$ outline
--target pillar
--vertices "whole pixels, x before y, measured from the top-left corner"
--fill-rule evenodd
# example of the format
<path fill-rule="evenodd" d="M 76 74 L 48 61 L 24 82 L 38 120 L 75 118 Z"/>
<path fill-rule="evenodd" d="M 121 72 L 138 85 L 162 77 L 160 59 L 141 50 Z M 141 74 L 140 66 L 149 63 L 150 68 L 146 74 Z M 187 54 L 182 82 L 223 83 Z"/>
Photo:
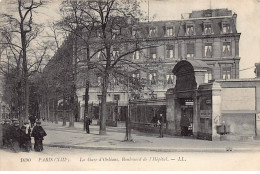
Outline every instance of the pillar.
<path fill-rule="evenodd" d="M 220 136 L 221 135 L 217 134 L 217 125 L 221 124 L 220 123 L 221 117 L 221 87 L 219 83 L 215 82 L 212 85 L 212 141 L 220 141 Z"/>
<path fill-rule="evenodd" d="M 199 101 L 198 93 L 196 90 L 195 93 L 193 97 L 193 103 L 194 101 L 193 106 L 193 134 L 196 138 L 198 135 L 199 130 L 200 132 L 200 124 L 199 124 L 200 122 L 199 117 L 200 119 L 199 114 L 199 106 L 200 102 Z"/>

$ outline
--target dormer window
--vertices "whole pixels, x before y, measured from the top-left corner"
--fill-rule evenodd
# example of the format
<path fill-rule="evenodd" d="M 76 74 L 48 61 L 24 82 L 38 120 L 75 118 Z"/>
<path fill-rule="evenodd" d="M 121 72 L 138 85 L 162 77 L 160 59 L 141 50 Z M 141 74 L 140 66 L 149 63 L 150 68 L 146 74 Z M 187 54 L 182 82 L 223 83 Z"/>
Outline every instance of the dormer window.
<path fill-rule="evenodd" d="M 222 32 L 223 34 L 228 33 L 232 32 L 231 31 L 230 24 L 225 22 L 225 23 L 222 24 Z"/>
<path fill-rule="evenodd" d="M 211 23 L 208 23 L 204 24 L 204 34 L 213 34 L 212 25 Z"/>
<path fill-rule="evenodd" d="M 155 27 L 151 27 L 150 29 L 149 27 L 149 37 L 156 37 L 156 28 Z"/>
<path fill-rule="evenodd" d="M 165 35 L 166 37 L 170 37 L 173 36 L 173 27 L 166 27 L 166 31 Z"/>
<path fill-rule="evenodd" d="M 188 24 L 186 27 L 186 35 L 188 36 L 195 35 L 194 25 L 192 24 Z"/>

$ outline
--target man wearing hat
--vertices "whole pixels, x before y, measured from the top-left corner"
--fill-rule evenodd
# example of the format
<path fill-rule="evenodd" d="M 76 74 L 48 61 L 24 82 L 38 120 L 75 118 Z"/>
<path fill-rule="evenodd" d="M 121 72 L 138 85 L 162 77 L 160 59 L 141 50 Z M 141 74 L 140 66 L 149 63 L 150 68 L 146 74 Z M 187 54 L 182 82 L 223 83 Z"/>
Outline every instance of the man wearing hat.
<path fill-rule="evenodd" d="M 42 140 L 44 140 L 43 137 L 47 135 L 43 128 L 42 128 L 40 120 L 37 120 L 36 122 L 36 126 L 33 128 L 31 136 L 34 137 L 35 144 L 34 145 L 34 150 L 39 152 L 43 150 L 43 145 Z"/>
<path fill-rule="evenodd" d="M 2 125 L 3 133 L 3 145 L 4 147 L 8 147 L 10 144 L 10 126 L 11 128 L 10 121 L 11 123 L 10 119 L 6 119 L 5 121 L 4 119 L 4 124 Z"/>
<path fill-rule="evenodd" d="M 18 152 L 20 149 L 20 134 L 19 121 L 17 120 L 13 120 L 13 126 L 10 127 L 10 140 L 11 148 L 13 151 Z"/>

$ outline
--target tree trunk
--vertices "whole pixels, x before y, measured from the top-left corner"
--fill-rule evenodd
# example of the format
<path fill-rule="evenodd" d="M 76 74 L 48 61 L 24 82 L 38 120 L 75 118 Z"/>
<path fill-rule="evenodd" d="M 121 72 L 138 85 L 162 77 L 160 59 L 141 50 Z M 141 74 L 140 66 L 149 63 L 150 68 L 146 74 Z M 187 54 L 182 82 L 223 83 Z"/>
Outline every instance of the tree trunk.
<path fill-rule="evenodd" d="M 47 99 L 47 120 L 49 123 L 50 119 L 50 105 L 48 97 Z"/>
<path fill-rule="evenodd" d="M 101 107 L 101 112 L 100 125 L 100 129 L 99 134 L 102 135 L 106 134 L 106 122 L 107 116 L 106 99 L 108 84 L 108 80 L 109 74 L 106 70 L 104 73 L 104 75 L 102 81 L 103 81 L 102 86 L 102 90 Z"/>
<path fill-rule="evenodd" d="M 89 83 L 88 79 L 86 79 L 86 83 L 85 94 L 85 103 L 84 118 L 84 124 L 83 129 L 85 132 L 86 128 L 86 117 L 88 114 L 88 108 L 89 94 Z"/>
<path fill-rule="evenodd" d="M 73 95 L 70 100 L 70 107 L 71 111 L 70 116 L 70 120 L 69 127 L 74 127 L 74 123 L 75 109 L 76 105 L 75 107 L 75 100 L 74 95 L 75 95 L 73 91 L 73 93 L 72 95 Z M 74 91 L 75 89 L 72 90 Z"/>
<path fill-rule="evenodd" d="M 66 126 L 66 104 L 65 106 L 66 101 L 65 94 L 63 94 L 63 112 L 62 116 L 63 122 L 62 126 Z"/>
<path fill-rule="evenodd" d="M 87 63 L 86 70 L 86 79 L 85 94 L 85 103 L 84 118 L 84 122 L 83 129 L 85 132 L 86 128 L 86 117 L 88 114 L 88 110 L 89 94 L 89 84 L 90 86 L 89 81 L 89 68 L 88 68 L 90 60 L 90 52 L 89 45 L 87 45 L 87 60 L 86 65 Z"/>
<path fill-rule="evenodd" d="M 27 58 L 26 50 L 27 52 L 26 43 L 26 34 L 23 29 L 23 23 L 20 24 L 21 35 L 22 53 L 22 69 L 23 71 L 22 76 L 24 87 L 24 110 L 23 121 L 28 121 L 29 107 L 29 90 L 28 75 Z"/>
<path fill-rule="evenodd" d="M 54 112 L 55 124 L 58 124 L 58 120 L 57 109 L 58 108 L 57 105 L 57 99 L 53 100 L 55 101 L 54 108 Z"/>

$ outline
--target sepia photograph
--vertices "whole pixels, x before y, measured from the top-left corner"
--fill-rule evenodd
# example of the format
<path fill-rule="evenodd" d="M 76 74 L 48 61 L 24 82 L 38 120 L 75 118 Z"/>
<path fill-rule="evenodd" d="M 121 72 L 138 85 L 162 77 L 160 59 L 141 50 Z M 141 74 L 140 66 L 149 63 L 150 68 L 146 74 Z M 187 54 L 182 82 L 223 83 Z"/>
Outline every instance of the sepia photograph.
<path fill-rule="evenodd" d="M 260 0 L 78 0 L 0 0 L 0 171 L 260 171 L 260 46 Z"/>

